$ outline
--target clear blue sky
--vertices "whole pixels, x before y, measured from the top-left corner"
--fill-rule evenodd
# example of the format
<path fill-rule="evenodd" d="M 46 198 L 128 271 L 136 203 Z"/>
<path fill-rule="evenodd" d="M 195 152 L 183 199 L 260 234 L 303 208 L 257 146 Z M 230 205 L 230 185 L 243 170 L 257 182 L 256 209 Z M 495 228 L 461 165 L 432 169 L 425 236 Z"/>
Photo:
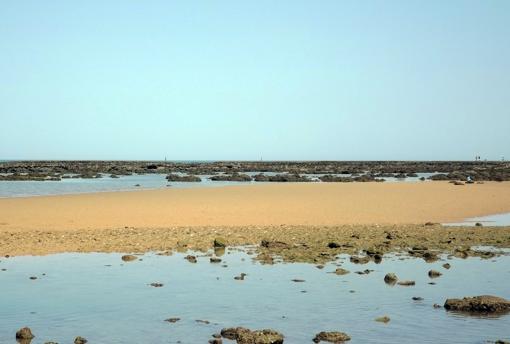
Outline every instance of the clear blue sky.
<path fill-rule="evenodd" d="M 49 1 L 0 1 L 0 158 L 17 159 L 184 159 L 302 160 L 433 159 L 472 160 L 476 154 L 489 159 L 510 158 L 510 0 L 370 1 L 273 1 Z"/>

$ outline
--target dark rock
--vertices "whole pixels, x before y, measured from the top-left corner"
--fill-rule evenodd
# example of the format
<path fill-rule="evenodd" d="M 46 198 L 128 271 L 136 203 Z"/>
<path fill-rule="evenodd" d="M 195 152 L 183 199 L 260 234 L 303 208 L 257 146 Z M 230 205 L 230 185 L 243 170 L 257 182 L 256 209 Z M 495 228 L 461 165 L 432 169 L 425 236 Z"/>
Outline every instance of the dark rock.
<path fill-rule="evenodd" d="M 217 175 L 210 177 L 209 179 L 213 181 L 231 181 L 244 182 L 248 182 L 252 181 L 252 177 L 246 174 L 240 174 L 236 172 L 230 175 L 227 174 Z"/>
<path fill-rule="evenodd" d="M 423 301 L 424 300 L 423 297 L 412 297 L 412 300 L 417 301 Z"/>
<path fill-rule="evenodd" d="M 246 273 L 242 273 L 238 276 L 235 276 L 234 279 L 237 280 L 244 280 L 247 275 Z"/>
<path fill-rule="evenodd" d="M 341 245 L 335 242 L 331 242 L 329 243 L 328 243 L 327 247 L 332 249 L 336 248 L 340 248 L 341 246 Z"/>
<path fill-rule="evenodd" d="M 476 221 L 475 226 L 480 227 L 484 226 L 483 225 L 482 223 L 478 222 L 477 223 Z"/>
<path fill-rule="evenodd" d="M 495 313 L 510 312 L 510 301 L 499 297 L 487 295 L 483 295 L 481 296 L 469 297 L 465 297 L 462 299 L 447 299 L 444 305 L 445 309 L 452 311 L 470 312 L 477 313 Z"/>
<path fill-rule="evenodd" d="M 384 279 L 385 283 L 393 285 L 398 281 L 398 277 L 393 273 L 389 273 L 385 275 Z"/>
<path fill-rule="evenodd" d="M 292 279 L 291 281 L 298 283 L 301 283 L 306 281 L 303 279 Z"/>
<path fill-rule="evenodd" d="M 451 265 L 448 263 L 446 263 L 442 265 L 444 267 L 442 268 L 449 269 L 450 269 Z"/>
<path fill-rule="evenodd" d="M 398 285 L 405 286 L 413 286 L 415 285 L 415 281 L 409 280 L 403 280 L 405 281 L 401 281 L 397 282 Z"/>
<path fill-rule="evenodd" d="M 163 283 L 155 282 L 154 282 L 150 284 L 150 286 L 158 288 L 161 287 L 165 286 L 164 285 Z"/>
<path fill-rule="evenodd" d="M 220 263 L 222 261 L 221 258 L 215 257 L 211 257 L 210 260 L 211 263 Z"/>
<path fill-rule="evenodd" d="M 31 280 L 35 280 L 38 278 L 36 276 L 32 276 L 28 278 Z"/>
<path fill-rule="evenodd" d="M 313 342 L 318 343 L 322 341 L 333 343 L 342 343 L 351 339 L 348 335 L 342 332 L 338 332 L 334 331 L 336 332 L 321 332 L 317 334 L 313 340 Z"/>
<path fill-rule="evenodd" d="M 431 270 L 428 272 L 428 276 L 431 278 L 436 278 L 441 276 L 443 274 L 440 272 L 435 270 Z"/>
<path fill-rule="evenodd" d="M 165 321 L 171 323 L 175 323 L 181 319 L 177 317 L 174 317 L 172 318 L 165 319 Z"/>

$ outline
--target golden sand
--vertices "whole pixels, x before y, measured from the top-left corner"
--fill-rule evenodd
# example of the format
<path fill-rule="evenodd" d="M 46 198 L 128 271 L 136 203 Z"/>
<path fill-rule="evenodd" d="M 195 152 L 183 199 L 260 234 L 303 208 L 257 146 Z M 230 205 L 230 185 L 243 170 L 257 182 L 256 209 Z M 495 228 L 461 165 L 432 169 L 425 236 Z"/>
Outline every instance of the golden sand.
<path fill-rule="evenodd" d="M 445 182 L 423 182 L 419 183 L 305 183 L 234 186 L 217 188 L 171 189 L 22 198 L 10 199 L 0 199 L 0 231 L 65 230 L 96 229 L 133 227 L 138 228 L 160 228 L 174 226 L 240 226 L 303 225 L 326 226 L 349 224 L 415 224 L 427 222 L 439 222 L 460 221 L 467 217 L 510 212 L 510 182 L 477 184 L 458 186 Z"/>

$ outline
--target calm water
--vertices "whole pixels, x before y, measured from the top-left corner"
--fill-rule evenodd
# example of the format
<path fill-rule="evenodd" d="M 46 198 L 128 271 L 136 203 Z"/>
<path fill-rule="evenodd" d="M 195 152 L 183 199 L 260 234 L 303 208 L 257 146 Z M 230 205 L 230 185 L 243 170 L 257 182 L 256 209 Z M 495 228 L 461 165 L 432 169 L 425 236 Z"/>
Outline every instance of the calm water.
<path fill-rule="evenodd" d="M 200 176 L 203 181 L 198 183 L 182 182 L 168 182 L 165 178 L 167 174 L 148 174 L 146 175 L 140 175 L 122 176 L 119 178 L 111 178 L 105 174 L 103 178 L 93 179 L 63 179 L 60 181 L 0 181 L 0 198 L 68 194 L 115 191 L 124 191 L 140 189 L 156 189 L 169 187 L 177 188 L 210 187 L 232 185 L 252 184 L 256 182 L 236 182 L 214 181 L 209 180 L 209 175 Z M 422 173 L 418 177 L 402 179 L 386 178 L 390 182 L 417 182 L 421 176 L 427 177 L 434 173 Z M 316 178 L 321 175 L 307 175 L 312 178 Z M 251 172 L 247 174 L 254 175 L 260 172 Z M 272 175 L 277 173 L 266 172 L 265 174 Z"/>
<path fill-rule="evenodd" d="M 212 334 L 230 326 L 245 326 L 252 329 L 273 328 L 286 335 L 285 343 L 310 343 L 316 333 L 323 330 L 341 330 L 352 336 L 352 343 L 484 343 L 488 340 L 510 339 L 510 315 L 489 318 L 460 315 L 431 307 L 435 303 L 443 304 L 446 298 L 485 294 L 510 298 L 510 256 L 499 257 L 492 261 L 475 258 L 450 260 L 451 270 L 443 270 L 441 261 L 429 264 L 417 259 L 384 259 L 382 264 L 353 265 L 347 260 L 336 261 L 352 273 L 342 277 L 330 273 L 337 265 L 329 264 L 321 270 L 310 264 L 292 264 L 262 265 L 254 263 L 246 253 L 235 252 L 222 257 L 229 267 L 209 263 L 208 257 L 199 257 L 197 265 L 187 262 L 180 253 L 170 256 L 144 255 L 141 261 L 122 263 L 119 254 L 63 254 L 40 257 L 14 257 L 0 261 L 0 282 L 0 343 L 14 343 L 15 330 L 23 326 L 31 327 L 36 337 L 32 344 L 38 344 L 50 340 L 68 344 L 79 334 L 93 343 L 206 343 Z M 413 279 L 417 283 L 415 287 L 389 286 L 382 281 L 386 272 L 394 272 L 402 279 Z M 427 272 L 433 268 L 445 274 L 433 280 L 437 285 L 431 285 Z M 392 317 L 389 324 L 375 323 L 374 318 L 384 315 Z M 242 272 L 248 273 L 245 281 L 237 281 L 232 278 Z M 351 272 L 368 269 L 376 270 L 368 275 L 360 275 Z M 182 318 L 176 323 L 164 322 L 169 316 Z M 163 287 L 155 288 L 148 285 L 153 282 L 165 283 Z M 424 302 L 412 301 L 413 296 L 424 297 Z M 296 278 L 306 280 L 302 283 L 291 282 Z M 208 320 L 209 324 L 197 323 L 196 320 Z M 38 280 L 30 280 L 29 276 L 37 276 Z"/>
<path fill-rule="evenodd" d="M 504 213 L 502 214 L 498 214 L 479 217 L 469 218 L 462 222 L 454 223 L 450 223 L 444 224 L 450 226 L 475 226 L 477 222 L 487 226 L 510 226 L 510 213 Z"/>

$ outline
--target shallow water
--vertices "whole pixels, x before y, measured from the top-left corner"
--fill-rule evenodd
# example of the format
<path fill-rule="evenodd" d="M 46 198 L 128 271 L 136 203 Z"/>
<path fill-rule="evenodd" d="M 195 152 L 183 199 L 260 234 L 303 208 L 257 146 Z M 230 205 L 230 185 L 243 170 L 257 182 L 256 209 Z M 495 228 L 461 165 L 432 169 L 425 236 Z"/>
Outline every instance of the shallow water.
<path fill-rule="evenodd" d="M 79 335 L 94 343 L 204 343 L 223 327 L 244 326 L 253 329 L 272 328 L 285 334 L 285 343 L 309 343 L 317 332 L 325 330 L 346 331 L 352 338 L 351 343 L 484 343 L 488 340 L 510 339 L 510 315 L 495 317 L 472 317 L 432 308 L 433 303 L 443 304 L 446 298 L 489 294 L 510 298 L 510 256 L 503 256 L 489 261 L 476 258 L 447 260 L 452 266 L 449 271 L 441 267 L 444 260 L 429 264 L 420 259 L 385 258 L 381 264 L 354 265 L 344 257 L 336 262 L 352 272 L 342 277 L 331 273 L 337 266 L 332 262 L 321 270 L 310 264 L 288 264 L 262 265 L 251 260 L 251 256 L 237 251 L 221 256 L 227 266 L 209 263 L 209 257 L 199 257 L 197 264 L 189 263 L 181 253 L 172 256 L 144 255 L 141 261 L 123 263 L 119 254 L 63 254 L 35 257 L 30 256 L 1 259 L 0 272 L 0 343 L 14 343 L 15 330 L 28 325 L 37 337 L 31 343 L 36 344 L 51 340 L 67 344 Z M 402 279 L 416 280 L 415 287 L 389 286 L 382 281 L 387 272 L 394 272 Z M 445 273 L 432 281 L 427 274 L 431 268 Z M 387 324 L 377 323 L 374 318 L 387 314 L 392 320 Z M 358 275 L 353 272 L 367 269 L 376 270 L 368 275 Z M 233 280 L 240 272 L 248 273 L 244 281 Z M 176 323 L 164 322 L 171 317 L 182 318 Z M 165 285 L 159 288 L 148 286 L 154 281 Z M 413 296 L 424 297 L 423 302 L 412 301 Z M 291 279 L 305 279 L 304 283 L 295 283 Z M 197 323 L 196 320 L 208 320 L 209 324 Z M 30 280 L 29 276 L 37 276 L 38 280 Z"/>
<path fill-rule="evenodd" d="M 116 191 L 125 191 L 141 189 L 157 189 L 170 187 L 177 188 L 216 187 L 231 185 L 243 185 L 256 183 L 260 184 L 260 182 L 245 182 L 213 181 L 209 180 L 210 175 L 201 175 L 202 182 L 168 182 L 165 178 L 167 174 L 154 174 L 138 175 L 134 174 L 129 176 L 121 176 L 118 178 L 110 178 L 109 175 L 104 175 L 103 178 L 91 179 L 71 178 L 58 181 L 0 181 L 0 198 L 53 195 Z M 414 182 L 419 181 L 419 177 L 423 176 L 426 178 L 434 173 L 423 173 L 416 177 L 412 177 L 404 179 L 386 178 L 390 182 Z M 313 179 L 322 175 L 311 175 L 306 175 Z M 248 172 L 249 175 L 254 175 L 261 172 Z M 273 175 L 278 173 L 267 172 L 263 172 L 268 175 Z"/>
<path fill-rule="evenodd" d="M 485 226 L 510 226 L 510 213 L 504 213 L 502 214 L 498 214 L 479 217 L 468 218 L 464 222 L 452 223 L 447 223 L 444 225 L 451 226 L 475 226 L 477 222 Z"/>

